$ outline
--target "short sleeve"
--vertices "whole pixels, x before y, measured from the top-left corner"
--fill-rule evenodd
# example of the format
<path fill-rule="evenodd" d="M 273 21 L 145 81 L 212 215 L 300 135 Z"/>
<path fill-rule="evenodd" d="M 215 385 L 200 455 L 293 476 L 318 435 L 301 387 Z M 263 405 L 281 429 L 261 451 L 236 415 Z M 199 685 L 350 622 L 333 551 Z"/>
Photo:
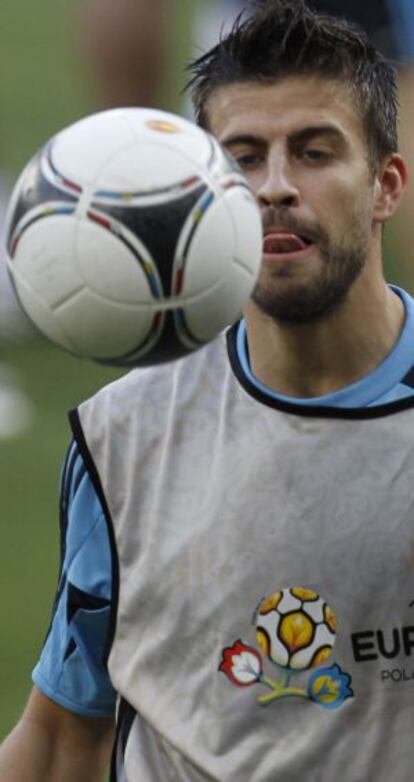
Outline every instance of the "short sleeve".
<path fill-rule="evenodd" d="M 83 716 L 114 716 L 116 695 L 106 668 L 106 654 L 110 624 L 112 593 L 112 576 L 111 553 L 106 521 L 101 505 L 76 443 L 72 442 L 69 449 L 62 474 L 61 497 L 61 570 L 51 623 L 39 660 L 32 674 L 34 684 L 47 696 L 60 705 Z"/>

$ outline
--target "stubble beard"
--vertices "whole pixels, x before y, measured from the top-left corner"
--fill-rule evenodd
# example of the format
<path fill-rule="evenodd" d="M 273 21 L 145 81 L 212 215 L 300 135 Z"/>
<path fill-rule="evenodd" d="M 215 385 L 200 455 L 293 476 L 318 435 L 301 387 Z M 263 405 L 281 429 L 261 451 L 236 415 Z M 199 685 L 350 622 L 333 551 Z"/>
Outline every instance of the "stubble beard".
<path fill-rule="evenodd" d="M 311 324 L 329 317 L 340 308 L 353 284 L 364 269 L 368 252 L 368 238 L 359 234 L 345 247 L 330 247 L 325 243 L 318 244 L 321 261 L 321 272 L 311 281 L 294 283 L 293 281 L 285 285 L 283 279 L 279 282 L 277 278 L 267 283 L 258 281 L 252 295 L 252 300 L 264 314 L 281 324 Z"/>

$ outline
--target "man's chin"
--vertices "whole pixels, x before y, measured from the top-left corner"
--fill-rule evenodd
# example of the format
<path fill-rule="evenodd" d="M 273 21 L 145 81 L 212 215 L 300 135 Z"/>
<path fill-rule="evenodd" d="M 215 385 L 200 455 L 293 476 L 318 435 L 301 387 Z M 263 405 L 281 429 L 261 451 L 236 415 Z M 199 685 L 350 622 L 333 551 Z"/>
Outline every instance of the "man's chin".
<path fill-rule="evenodd" d="M 285 324 L 311 324 L 328 318 L 341 307 L 353 285 L 364 269 L 366 256 L 366 247 L 356 241 L 353 252 L 319 253 L 311 253 L 306 264 L 279 264 L 263 266 L 251 299 L 263 313 L 277 322 Z"/>
<path fill-rule="evenodd" d="M 278 291 L 273 291 L 268 287 L 256 286 L 252 296 L 252 300 L 256 306 L 264 315 L 281 324 L 289 325 L 303 325 L 315 323 L 327 318 L 335 312 L 344 300 L 347 291 L 331 288 L 323 290 L 320 286 L 309 286 L 289 284 L 278 286 Z"/>

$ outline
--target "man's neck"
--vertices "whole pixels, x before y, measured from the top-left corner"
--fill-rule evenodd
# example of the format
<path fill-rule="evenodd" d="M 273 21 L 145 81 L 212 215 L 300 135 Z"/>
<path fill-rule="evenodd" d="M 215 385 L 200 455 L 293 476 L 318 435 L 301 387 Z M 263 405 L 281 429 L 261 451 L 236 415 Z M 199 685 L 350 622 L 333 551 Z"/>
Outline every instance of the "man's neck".
<path fill-rule="evenodd" d="M 311 324 L 281 324 L 263 314 L 253 302 L 249 302 L 245 312 L 250 363 L 253 374 L 263 385 L 283 395 L 299 398 L 312 398 L 332 393 L 352 384 L 377 368 L 392 350 L 402 332 L 405 316 L 403 301 L 384 282 L 375 289 L 362 291 L 355 288 L 337 311 L 325 319 Z"/>

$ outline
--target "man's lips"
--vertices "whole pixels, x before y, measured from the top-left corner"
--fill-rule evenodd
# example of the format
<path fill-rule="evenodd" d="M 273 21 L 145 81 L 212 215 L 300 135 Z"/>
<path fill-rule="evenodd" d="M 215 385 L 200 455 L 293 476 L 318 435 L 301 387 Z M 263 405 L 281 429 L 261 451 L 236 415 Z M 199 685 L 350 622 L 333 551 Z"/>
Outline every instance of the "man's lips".
<path fill-rule="evenodd" d="M 305 236 L 287 230 L 281 231 L 274 230 L 266 232 L 263 243 L 263 250 L 265 255 L 279 256 L 294 255 L 306 251 L 313 243 L 311 239 Z"/>

